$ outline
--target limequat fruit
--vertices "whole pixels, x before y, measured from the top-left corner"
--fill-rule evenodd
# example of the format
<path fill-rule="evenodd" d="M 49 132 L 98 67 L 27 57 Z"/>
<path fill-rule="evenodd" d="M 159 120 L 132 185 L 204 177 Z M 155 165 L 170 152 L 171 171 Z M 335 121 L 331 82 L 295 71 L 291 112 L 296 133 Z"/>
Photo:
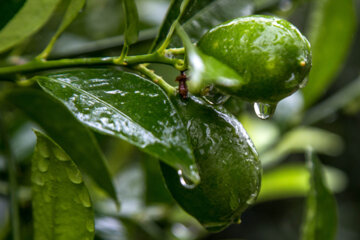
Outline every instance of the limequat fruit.
<path fill-rule="evenodd" d="M 259 192 L 261 179 L 261 164 L 255 149 L 249 137 L 239 121 L 225 110 L 222 106 L 213 106 L 208 104 L 201 98 L 190 96 L 184 101 L 179 98 L 173 100 L 174 104 L 183 118 L 193 149 L 201 181 L 196 187 L 182 175 L 181 171 L 177 171 L 163 163 L 161 165 L 162 172 L 167 186 L 172 195 L 182 208 L 197 219 L 204 227 L 210 231 L 220 231 L 229 225 L 234 222 L 239 222 L 241 213 L 251 204 L 255 201 Z"/>
<path fill-rule="evenodd" d="M 233 88 L 221 86 L 216 86 L 225 93 L 238 96 L 247 101 L 271 104 L 275 104 L 282 99 L 290 95 L 299 88 L 303 86 L 305 82 L 304 80 L 311 68 L 311 56 L 310 45 L 306 38 L 302 35 L 296 27 L 287 21 L 276 17 L 256 15 L 254 16 L 243 17 L 226 22 L 212 29 L 201 38 L 197 44 L 203 53 L 213 57 L 235 70 L 242 78 L 243 84 L 237 88 Z"/>

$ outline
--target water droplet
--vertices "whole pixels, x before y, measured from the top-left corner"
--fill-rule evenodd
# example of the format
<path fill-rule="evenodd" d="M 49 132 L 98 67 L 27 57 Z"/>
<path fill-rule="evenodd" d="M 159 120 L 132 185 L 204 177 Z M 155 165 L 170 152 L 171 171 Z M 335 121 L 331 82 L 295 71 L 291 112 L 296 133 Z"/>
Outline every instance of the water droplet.
<path fill-rule="evenodd" d="M 46 172 L 48 169 L 49 165 L 49 161 L 45 158 L 39 158 L 38 161 L 38 168 L 40 172 Z"/>
<path fill-rule="evenodd" d="M 252 193 L 249 197 L 246 202 L 249 206 L 250 205 L 254 204 L 254 203 L 256 200 L 258 194 L 256 193 Z"/>
<path fill-rule="evenodd" d="M 264 103 L 256 102 L 258 103 L 254 103 L 254 110 L 258 118 L 259 117 L 261 119 L 267 119 L 272 116 L 275 112 L 277 104 L 272 104 Z"/>
<path fill-rule="evenodd" d="M 308 81 L 308 77 L 306 77 L 306 79 L 305 77 L 299 85 L 299 88 L 303 88 L 307 85 Z"/>
<path fill-rule="evenodd" d="M 188 189 L 192 189 L 196 187 L 196 184 L 194 183 L 185 176 L 184 175 L 182 170 L 178 170 L 178 174 L 180 178 L 180 182 L 182 186 Z"/>
<path fill-rule="evenodd" d="M 58 148 L 53 148 L 53 152 L 57 160 L 58 159 L 60 161 L 66 161 L 70 160 L 66 153 L 60 149 Z"/>
<path fill-rule="evenodd" d="M 47 143 L 41 140 L 37 143 L 38 150 L 40 154 L 43 158 L 49 158 L 51 154 L 49 147 L 48 148 Z"/>
<path fill-rule="evenodd" d="M 92 220 L 88 220 L 86 223 L 86 227 L 89 232 L 94 232 L 95 230 L 94 222 Z"/>
<path fill-rule="evenodd" d="M 239 218 L 234 221 L 236 224 L 241 224 L 242 220 L 241 222 L 241 218 Z"/>
<path fill-rule="evenodd" d="M 91 203 L 90 199 L 89 194 L 85 188 L 83 188 L 80 193 L 79 196 L 81 202 L 84 207 L 91 207 Z"/>
<path fill-rule="evenodd" d="M 69 178 L 71 182 L 75 183 L 76 184 L 80 184 L 82 181 L 82 176 L 80 172 L 77 168 L 73 167 L 72 168 L 68 167 L 67 169 L 66 167 L 66 171 Z"/>
<path fill-rule="evenodd" d="M 45 180 L 43 174 L 39 173 L 34 173 L 32 176 L 32 181 L 36 184 L 40 186 L 44 186 L 45 182 Z"/>

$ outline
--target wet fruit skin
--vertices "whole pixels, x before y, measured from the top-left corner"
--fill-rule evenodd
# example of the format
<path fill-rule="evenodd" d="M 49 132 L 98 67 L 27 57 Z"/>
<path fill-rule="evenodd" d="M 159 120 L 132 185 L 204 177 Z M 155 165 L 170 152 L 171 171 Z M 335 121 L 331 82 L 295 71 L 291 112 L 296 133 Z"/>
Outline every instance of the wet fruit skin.
<path fill-rule="evenodd" d="M 310 45 L 306 38 L 301 34 L 297 28 L 287 21 L 276 17 L 257 15 L 238 18 L 222 24 L 212 29 L 201 38 L 197 45 L 204 53 L 217 59 L 231 67 L 243 78 L 244 84 L 238 88 L 234 88 L 220 87 L 222 91 L 228 94 L 235 95 L 252 102 L 275 103 L 297 90 L 310 70 L 311 66 L 311 56 Z"/>
<path fill-rule="evenodd" d="M 229 225 L 234 222 L 238 222 L 241 214 L 250 204 L 254 202 L 259 192 L 261 177 L 261 164 L 255 149 L 250 139 L 239 121 L 220 106 L 216 107 L 207 104 L 203 99 L 191 96 L 187 99 L 182 101 L 179 97 L 172 99 L 174 104 L 178 109 L 187 128 L 188 133 L 193 149 L 201 180 L 200 184 L 192 188 L 186 187 L 182 185 L 178 172 L 165 164 L 161 163 L 162 172 L 167 186 L 172 195 L 182 208 L 197 219 L 208 231 L 220 231 Z"/>

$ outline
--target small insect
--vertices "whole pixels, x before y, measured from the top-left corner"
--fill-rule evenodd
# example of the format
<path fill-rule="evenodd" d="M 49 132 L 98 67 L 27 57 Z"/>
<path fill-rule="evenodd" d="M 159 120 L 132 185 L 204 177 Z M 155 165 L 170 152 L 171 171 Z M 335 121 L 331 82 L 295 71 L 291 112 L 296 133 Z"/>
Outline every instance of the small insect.
<path fill-rule="evenodd" d="M 176 77 L 176 81 L 179 82 L 179 88 L 178 86 L 179 93 L 183 99 L 187 99 L 188 97 L 188 89 L 186 84 L 187 78 L 187 77 L 184 71 L 183 72 L 182 70 L 180 75 Z"/>

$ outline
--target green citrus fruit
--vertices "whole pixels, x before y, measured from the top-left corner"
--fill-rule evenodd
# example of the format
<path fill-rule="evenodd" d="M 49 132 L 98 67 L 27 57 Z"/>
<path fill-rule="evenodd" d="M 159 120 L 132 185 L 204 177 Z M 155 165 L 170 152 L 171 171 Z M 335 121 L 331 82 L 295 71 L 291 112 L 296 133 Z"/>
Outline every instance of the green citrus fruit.
<path fill-rule="evenodd" d="M 223 91 L 229 94 L 238 96 L 248 101 L 266 103 L 276 103 L 283 98 L 291 94 L 304 84 L 304 80 L 311 67 L 311 56 L 310 45 L 306 38 L 302 35 L 296 27 L 287 21 L 276 17 L 255 15 L 255 16 L 242 17 L 222 24 L 212 29 L 201 38 L 197 45 L 201 49 L 203 53 L 213 57 L 231 67 L 243 78 L 241 86 L 237 88 L 218 86 Z"/>
<path fill-rule="evenodd" d="M 261 164 L 253 144 L 239 121 L 220 106 L 215 107 L 206 103 L 203 99 L 192 96 L 185 101 L 177 99 L 173 101 L 184 121 L 190 138 L 201 180 L 197 186 L 192 185 L 181 173 L 164 164 L 160 164 L 166 184 L 173 197 L 183 209 L 193 216 L 206 228 L 210 231 L 220 231 L 229 225 L 234 222 L 239 222 L 241 213 L 251 204 L 254 202 L 259 192 L 261 177 Z"/>

